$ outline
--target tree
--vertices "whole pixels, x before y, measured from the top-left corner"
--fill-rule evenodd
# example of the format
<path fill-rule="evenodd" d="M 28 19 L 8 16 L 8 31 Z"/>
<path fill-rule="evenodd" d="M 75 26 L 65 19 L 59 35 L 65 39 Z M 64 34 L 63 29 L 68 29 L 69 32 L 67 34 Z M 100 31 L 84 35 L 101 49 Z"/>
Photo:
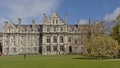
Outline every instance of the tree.
<path fill-rule="evenodd" d="M 112 38 L 115 39 L 118 43 L 120 46 L 120 24 L 117 24 L 113 27 L 112 32 L 110 36 L 114 37 Z"/>
<path fill-rule="evenodd" d="M 116 23 L 112 30 L 112 32 L 110 36 L 112 36 L 114 40 L 115 39 L 118 43 L 120 46 L 120 16 L 119 14 L 116 18 L 115 23 Z"/>
<path fill-rule="evenodd" d="M 112 32 L 110 36 L 112 36 L 112 38 L 116 40 L 120 46 L 120 13 L 116 18 L 116 20 L 114 20 L 115 25 L 112 30 Z M 119 50 L 119 57 L 120 55 L 120 48 Z"/>
<path fill-rule="evenodd" d="M 118 45 L 117 41 L 116 41 L 110 37 L 108 36 L 102 35 L 98 36 L 92 35 L 85 43 L 86 50 L 88 55 L 93 56 L 99 58 L 113 58 L 117 56 L 118 54 L 119 45 Z"/>

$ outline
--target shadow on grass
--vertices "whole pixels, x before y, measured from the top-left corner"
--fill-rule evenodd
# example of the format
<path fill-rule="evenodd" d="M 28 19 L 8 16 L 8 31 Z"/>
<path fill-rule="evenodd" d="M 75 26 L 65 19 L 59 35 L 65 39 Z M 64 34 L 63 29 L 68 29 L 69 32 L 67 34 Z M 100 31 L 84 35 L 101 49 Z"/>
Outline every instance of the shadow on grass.
<path fill-rule="evenodd" d="M 77 59 L 88 60 L 97 60 L 97 58 L 91 57 L 81 57 L 77 58 L 71 58 L 73 59 Z"/>

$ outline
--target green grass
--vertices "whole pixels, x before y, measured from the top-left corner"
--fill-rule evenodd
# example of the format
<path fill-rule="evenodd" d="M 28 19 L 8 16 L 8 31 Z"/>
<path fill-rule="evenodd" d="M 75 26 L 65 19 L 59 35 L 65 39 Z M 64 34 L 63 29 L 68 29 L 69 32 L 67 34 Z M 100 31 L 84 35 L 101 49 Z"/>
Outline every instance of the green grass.
<path fill-rule="evenodd" d="M 63 55 L 59 56 L 27 56 L 25 61 L 23 56 L 0 56 L 0 68 L 120 68 L 120 60 L 104 60 L 88 59 L 84 59 L 84 56 L 76 55 Z"/>

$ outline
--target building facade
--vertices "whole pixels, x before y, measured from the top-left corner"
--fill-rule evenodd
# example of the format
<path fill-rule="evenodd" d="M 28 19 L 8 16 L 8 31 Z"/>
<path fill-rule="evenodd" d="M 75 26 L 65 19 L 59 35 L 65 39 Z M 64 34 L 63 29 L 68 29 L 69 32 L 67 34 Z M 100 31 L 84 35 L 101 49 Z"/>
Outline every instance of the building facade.
<path fill-rule="evenodd" d="M 104 23 L 100 23 L 92 24 L 91 20 L 90 22 L 89 20 L 89 24 L 86 24 L 82 25 L 79 23 L 78 23 L 75 25 L 69 25 L 68 22 L 68 17 L 66 14 L 66 21 L 63 21 L 60 17 L 55 11 L 48 19 L 44 13 L 43 16 L 43 20 L 42 24 L 35 24 L 35 21 L 33 20 L 31 25 L 23 25 L 20 18 L 18 18 L 18 24 L 14 24 L 10 22 L 5 22 L 5 24 L 3 28 L 3 36 L 2 51 L 4 55 L 16 55 L 26 53 L 39 53 L 45 55 L 56 55 L 63 54 L 74 53 L 78 53 L 82 54 L 85 53 L 84 43 L 86 38 L 88 38 L 88 35 L 89 33 L 98 35 L 99 34 L 104 34 Z"/>
<path fill-rule="evenodd" d="M 3 41 L 2 33 L 0 31 L 0 55 L 2 55 L 2 39 Z"/>

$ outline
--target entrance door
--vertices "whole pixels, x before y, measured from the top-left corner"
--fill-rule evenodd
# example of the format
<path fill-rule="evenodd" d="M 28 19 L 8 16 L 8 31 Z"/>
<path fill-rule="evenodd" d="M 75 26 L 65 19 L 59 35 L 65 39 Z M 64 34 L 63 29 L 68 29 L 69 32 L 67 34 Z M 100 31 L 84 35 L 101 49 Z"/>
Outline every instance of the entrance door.
<path fill-rule="evenodd" d="M 2 46 L 0 42 L 0 55 L 2 55 Z"/>
<path fill-rule="evenodd" d="M 2 54 L 2 46 L 0 42 L 0 51 Z"/>
<path fill-rule="evenodd" d="M 69 46 L 69 53 L 72 53 L 72 46 Z"/>

